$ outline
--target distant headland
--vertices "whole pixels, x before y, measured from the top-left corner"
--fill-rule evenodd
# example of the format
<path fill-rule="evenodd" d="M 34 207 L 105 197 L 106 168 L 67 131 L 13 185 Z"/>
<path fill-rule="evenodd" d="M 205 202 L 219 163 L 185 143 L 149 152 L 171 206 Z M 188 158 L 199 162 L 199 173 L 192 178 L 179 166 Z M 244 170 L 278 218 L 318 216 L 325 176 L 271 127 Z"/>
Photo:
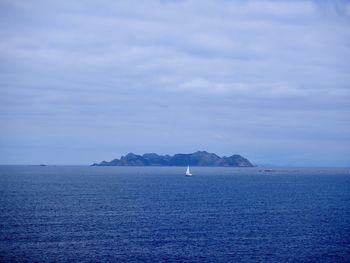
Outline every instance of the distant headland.
<path fill-rule="evenodd" d="M 186 165 L 195 166 L 230 167 L 253 167 L 254 165 L 247 159 L 241 156 L 236 154 L 228 157 L 225 156 L 221 157 L 213 153 L 209 153 L 205 151 L 198 151 L 193 153 L 187 154 L 183 154 L 179 153 L 172 156 L 168 155 L 159 155 L 155 153 L 148 153 L 141 155 L 130 153 L 124 156 L 119 159 L 115 159 L 109 162 L 105 161 L 98 163 L 94 163 L 93 166 L 188 166 Z"/>

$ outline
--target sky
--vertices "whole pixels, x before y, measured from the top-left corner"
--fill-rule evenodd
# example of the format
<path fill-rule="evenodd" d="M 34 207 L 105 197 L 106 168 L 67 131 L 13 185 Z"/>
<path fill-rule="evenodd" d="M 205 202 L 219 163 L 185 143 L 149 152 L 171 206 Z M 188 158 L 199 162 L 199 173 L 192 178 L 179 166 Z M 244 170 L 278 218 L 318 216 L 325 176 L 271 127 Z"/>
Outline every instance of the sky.
<path fill-rule="evenodd" d="M 0 0 L 0 164 L 87 164 L 117 158 L 129 152 L 140 154 L 150 152 L 162 154 L 188 153 L 203 150 L 222 155 L 241 154 L 255 164 L 306 166 L 350 166 L 350 1 L 324 0 L 313 1 L 219 0 L 139 0 L 117 1 L 111 0 L 89 1 Z"/>

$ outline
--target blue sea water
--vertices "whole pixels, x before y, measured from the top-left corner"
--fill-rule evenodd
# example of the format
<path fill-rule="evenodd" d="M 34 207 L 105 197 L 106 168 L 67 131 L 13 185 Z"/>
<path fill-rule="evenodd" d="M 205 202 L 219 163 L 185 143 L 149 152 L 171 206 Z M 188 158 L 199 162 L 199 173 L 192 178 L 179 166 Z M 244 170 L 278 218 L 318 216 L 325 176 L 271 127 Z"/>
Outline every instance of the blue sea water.
<path fill-rule="evenodd" d="M 67 166 L 0 166 L 0 261 L 5 262 L 350 262 L 350 169 L 284 168 L 266 172 L 260 168 L 192 168 L 193 177 L 184 177 L 185 167 L 101 167 Z"/>

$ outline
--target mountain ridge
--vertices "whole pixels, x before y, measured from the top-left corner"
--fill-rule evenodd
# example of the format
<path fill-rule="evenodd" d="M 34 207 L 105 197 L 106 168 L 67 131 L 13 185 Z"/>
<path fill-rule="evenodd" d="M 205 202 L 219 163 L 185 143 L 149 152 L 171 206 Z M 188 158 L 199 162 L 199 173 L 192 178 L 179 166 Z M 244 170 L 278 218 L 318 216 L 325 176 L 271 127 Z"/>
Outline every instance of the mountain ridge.
<path fill-rule="evenodd" d="M 178 153 L 172 156 L 170 155 L 159 155 L 155 153 L 146 153 L 142 155 L 138 155 L 131 152 L 124 156 L 119 159 L 114 159 L 108 162 L 104 161 L 97 163 L 92 164 L 92 166 L 185 166 L 189 165 L 194 166 L 225 167 L 253 167 L 254 165 L 247 159 L 240 155 L 236 154 L 230 156 L 226 156 L 220 157 L 214 153 L 210 153 L 205 151 L 197 151 L 197 152 L 185 154 L 183 153 Z"/>

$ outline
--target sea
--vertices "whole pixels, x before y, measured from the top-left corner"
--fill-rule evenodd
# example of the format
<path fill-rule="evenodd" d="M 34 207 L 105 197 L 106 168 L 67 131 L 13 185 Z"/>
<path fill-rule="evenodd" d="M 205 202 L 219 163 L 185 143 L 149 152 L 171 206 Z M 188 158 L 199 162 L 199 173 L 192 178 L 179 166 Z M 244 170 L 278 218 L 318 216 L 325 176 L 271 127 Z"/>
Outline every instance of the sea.
<path fill-rule="evenodd" d="M 103 167 L 81 166 L 0 166 L 0 262 L 350 262 L 350 168 L 227 168 L 191 167 L 192 177 L 184 176 L 187 167 Z"/>

